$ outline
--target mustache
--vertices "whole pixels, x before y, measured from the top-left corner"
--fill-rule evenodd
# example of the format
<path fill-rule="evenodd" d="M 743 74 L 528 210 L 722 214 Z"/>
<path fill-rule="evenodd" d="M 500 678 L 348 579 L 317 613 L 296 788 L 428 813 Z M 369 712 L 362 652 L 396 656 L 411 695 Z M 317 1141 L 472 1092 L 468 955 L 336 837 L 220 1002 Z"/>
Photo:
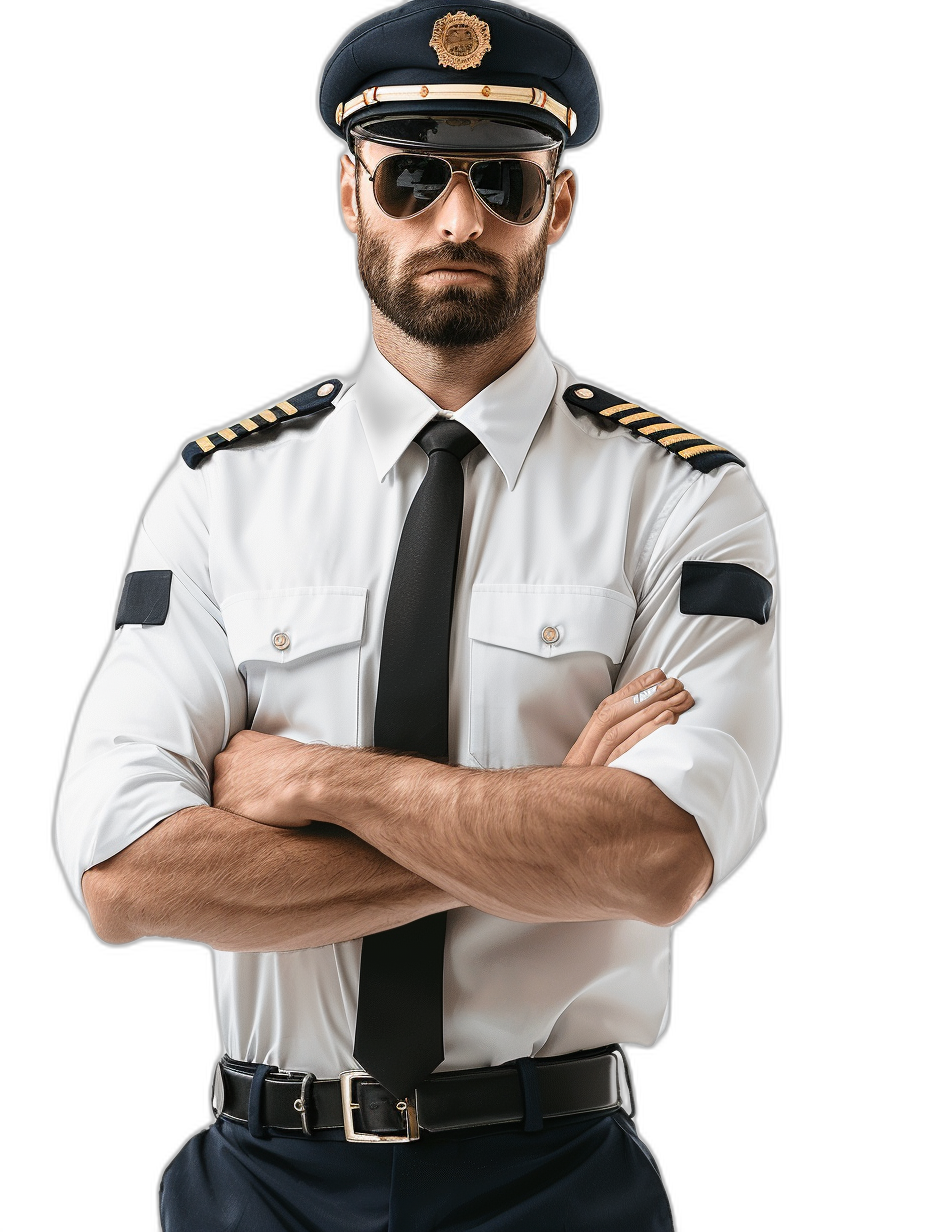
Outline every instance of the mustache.
<path fill-rule="evenodd" d="M 409 278 L 426 272 L 437 264 L 458 264 L 479 265 L 497 280 L 503 280 L 509 272 L 509 265 L 506 259 L 497 254 L 488 252 L 473 241 L 466 241 L 462 243 L 447 242 L 432 248 L 413 253 L 404 260 L 402 268 L 403 275 Z"/>

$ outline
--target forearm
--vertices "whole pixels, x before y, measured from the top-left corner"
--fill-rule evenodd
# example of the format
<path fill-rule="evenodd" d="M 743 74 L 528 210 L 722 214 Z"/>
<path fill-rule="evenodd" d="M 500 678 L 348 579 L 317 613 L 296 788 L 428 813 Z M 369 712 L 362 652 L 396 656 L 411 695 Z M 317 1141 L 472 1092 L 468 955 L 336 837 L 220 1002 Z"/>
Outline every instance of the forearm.
<path fill-rule="evenodd" d="M 463 901 L 493 915 L 530 922 L 630 918 L 666 925 L 683 915 L 709 886 L 713 862 L 694 820 L 644 778 L 608 767 L 557 767 L 499 771 L 482 771 L 355 751 L 340 758 L 336 773 L 315 774 L 308 781 L 310 814 L 343 826 L 391 858 Z"/>
<path fill-rule="evenodd" d="M 94 926 L 104 940 L 119 943 L 145 936 L 161 936 L 203 941 L 220 950 L 275 951 L 319 946 L 381 931 L 459 904 L 453 897 L 346 831 L 323 826 L 300 829 L 274 829 L 221 810 L 203 807 L 186 809 L 160 823 L 120 853 L 85 873 L 82 886 Z"/>

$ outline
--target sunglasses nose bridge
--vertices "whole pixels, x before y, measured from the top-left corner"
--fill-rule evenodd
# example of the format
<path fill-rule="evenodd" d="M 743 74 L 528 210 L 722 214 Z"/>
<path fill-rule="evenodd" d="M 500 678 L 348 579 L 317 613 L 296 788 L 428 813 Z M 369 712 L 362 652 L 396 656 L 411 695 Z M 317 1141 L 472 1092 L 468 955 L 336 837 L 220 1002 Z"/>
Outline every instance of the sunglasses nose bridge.
<path fill-rule="evenodd" d="M 485 220 L 485 207 L 470 176 L 470 166 L 453 166 L 450 162 L 446 162 L 450 172 L 447 184 L 427 209 L 433 210 L 434 223 L 447 238 L 457 238 L 459 242 L 466 239 L 473 239 L 483 231 Z M 454 198 L 456 184 L 467 193 L 467 198 Z"/>
<path fill-rule="evenodd" d="M 474 197 L 479 201 L 479 196 L 470 177 L 470 164 L 466 168 L 454 167 L 451 162 L 443 158 L 432 156 L 435 162 L 443 163 L 448 169 L 449 173 L 447 182 L 435 198 L 423 210 L 419 211 L 420 215 L 446 202 L 453 188 L 456 176 L 464 176 L 470 185 Z"/>

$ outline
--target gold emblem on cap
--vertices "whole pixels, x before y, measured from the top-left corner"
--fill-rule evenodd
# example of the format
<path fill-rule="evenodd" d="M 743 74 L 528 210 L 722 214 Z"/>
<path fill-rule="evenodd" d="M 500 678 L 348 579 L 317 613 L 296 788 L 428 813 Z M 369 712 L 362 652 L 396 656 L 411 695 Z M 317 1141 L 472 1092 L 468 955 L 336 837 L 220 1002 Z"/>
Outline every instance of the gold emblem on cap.
<path fill-rule="evenodd" d="M 459 11 L 454 14 L 450 13 L 435 22 L 429 46 L 435 50 L 441 66 L 464 70 L 478 67 L 486 53 L 491 49 L 489 25 L 474 15 Z"/>

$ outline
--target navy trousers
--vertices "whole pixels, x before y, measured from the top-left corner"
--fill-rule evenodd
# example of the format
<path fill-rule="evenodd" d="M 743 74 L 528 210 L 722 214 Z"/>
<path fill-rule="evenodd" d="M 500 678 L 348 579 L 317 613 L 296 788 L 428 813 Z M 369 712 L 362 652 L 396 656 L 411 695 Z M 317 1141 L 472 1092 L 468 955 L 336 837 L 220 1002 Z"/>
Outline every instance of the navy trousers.
<path fill-rule="evenodd" d="M 471 1232 L 672 1232 L 673 1224 L 667 1197 L 654 1161 L 626 1115 L 620 1112 L 555 1123 L 534 1134 L 517 1130 L 471 1131 L 426 1135 L 411 1144 L 355 1144 L 328 1136 L 255 1138 L 248 1129 L 222 1118 L 187 1142 L 165 1171 L 160 1194 L 163 1232 Z"/>

